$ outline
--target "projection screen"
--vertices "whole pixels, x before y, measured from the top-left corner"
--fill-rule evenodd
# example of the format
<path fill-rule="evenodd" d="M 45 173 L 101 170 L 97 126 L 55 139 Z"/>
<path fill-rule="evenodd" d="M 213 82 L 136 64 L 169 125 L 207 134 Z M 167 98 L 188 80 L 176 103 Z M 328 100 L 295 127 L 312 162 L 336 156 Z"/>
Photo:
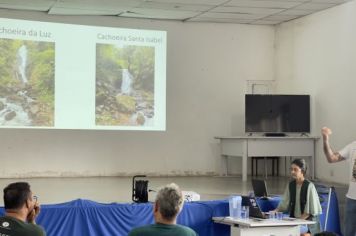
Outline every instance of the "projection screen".
<path fill-rule="evenodd" d="M 166 31 L 160 31 L 102 27 L 7 19 L 0 19 L 0 128 L 72 129 L 127 130 L 165 130 L 166 124 Z"/>

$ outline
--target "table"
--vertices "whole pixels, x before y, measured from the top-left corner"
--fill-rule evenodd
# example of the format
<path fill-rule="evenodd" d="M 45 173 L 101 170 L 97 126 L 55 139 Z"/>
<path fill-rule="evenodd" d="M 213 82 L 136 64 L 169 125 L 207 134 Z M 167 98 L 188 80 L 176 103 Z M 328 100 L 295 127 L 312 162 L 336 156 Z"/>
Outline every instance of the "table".
<path fill-rule="evenodd" d="M 322 199 L 321 205 L 322 209 L 322 214 L 320 215 L 320 219 L 321 229 L 327 231 L 337 233 L 338 235 L 342 235 L 341 231 L 339 211 L 337 195 L 334 188 L 331 186 L 330 199 L 328 193 L 321 193 L 319 190 L 321 185 L 315 184 L 317 190 L 320 198 Z M 262 212 L 267 212 L 276 209 L 278 205 L 281 200 L 281 196 L 275 196 L 269 199 L 257 198 L 257 202 Z M 327 209 L 329 198 L 330 200 L 329 210 L 327 213 Z"/>
<path fill-rule="evenodd" d="M 230 217 L 213 217 L 213 221 L 216 223 L 231 225 L 231 236 L 264 236 L 268 235 L 279 236 L 300 236 L 300 225 L 306 225 L 315 224 L 315 222 L 300 219 L 288 220 L 264 219 L 256 219 L 252 218 L 248 219 L 234 219 Z"/>
<path fill-rule="evenodd" d="M 259 157 L 273 156 L 310 157 L 310 162 L 311 178 L 315 180 L 315 150 L 316 142 L 320 137 L 306 136 L 300 136 L 296 137 L 292 136 L 278 137 L 254 136 L 232 136 L 230 137 L 216 137 L 214 138 L 220 140 L 221 152 L 221 164 L 220 175 L 227 175 L 227 169 L 228 165 L 227 161 L 228 157 L 242 157 L 242 164 L 241 168 L 243 181 L 247 181 L 247 159 L 254 156 Z"/>

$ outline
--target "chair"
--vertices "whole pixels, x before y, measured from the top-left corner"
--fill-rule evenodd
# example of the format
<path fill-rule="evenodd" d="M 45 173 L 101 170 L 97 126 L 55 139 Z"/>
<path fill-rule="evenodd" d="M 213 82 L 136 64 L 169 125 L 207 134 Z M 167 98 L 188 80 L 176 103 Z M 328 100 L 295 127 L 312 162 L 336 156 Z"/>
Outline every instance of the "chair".
<path fill-rule="evenodd" d="M 330 214 L 330 210 L 333 211 L 334 211 L 336 207 L 337 214 L 338 212 L 337 200 L 336 195 L 335 188 L 326 186 L 319 183 L 314 183 L 314 184 L 318 193 L 319 197 L 320 198 L 324 214 L 324 216 L 320 218 L 321 228 L 321 230 L 327 231 L 331 232 L 332 230 L 334 233 L 341 234 L 339 220 L 339 216 L 334 214 Z M 331 210 L 331 208 L 334 208 L 334 210 Z M 334 225 L 337 224 L 337 226 Z M 335 204 L 336 201 L 336 206 Z"/>
<path fill-rule="evenodd" d="M 322 226 L 322 230 L 327 230 L 328 223 L 329 213 L 330 204 L 331 196 L 333 189 L 333 187 L 329 187 L 328 190 L 326 210 L 325 216 L 325 220 L 324 225 L 320 225 Z M 323 193 L 324 192 L 319 190 L 318 193 L 319 194 Z"/>
<path fill-rule="evenodd" d="M 276 164 L 276 176 L 279 176 L 279 157 L 273 156 L 271 157 L 252 157 L 251 171 L 251 175 L 254 176 L 254 172 L 255 172 L 257 177 L 258 173 L 258 160 L 264 160 L 265 176 L 266 179 L 267 177 L 267 168 L 266 161 L 268 160 L 272 160 L 272 176 L 275 176 L 275 162 Z M 256 163 L 254 166 L 254 162 L 256 162 Z M 253 167 L 255 166 L 255 168 Z"/>

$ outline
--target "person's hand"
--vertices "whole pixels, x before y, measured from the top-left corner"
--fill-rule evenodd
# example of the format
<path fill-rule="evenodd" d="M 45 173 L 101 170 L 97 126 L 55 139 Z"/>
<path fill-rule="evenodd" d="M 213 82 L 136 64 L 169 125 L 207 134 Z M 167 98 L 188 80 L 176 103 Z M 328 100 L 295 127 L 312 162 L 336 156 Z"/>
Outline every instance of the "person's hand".
<path fill-rule="evenodd" d="M 333 134 L 332 133 L 331 129 L 327 127 L 323 127 L 321 130 L 322 135 L 324 139 L 328 139 L 329 135 Z"/>
<path fill-rule="evenodd" d="M 30 223 L 35 223 L 35 220 L 38 215 L 39 215 L 40 211 L 40 205 L 36 202 L 33 209 L 30 212 L 27 217 L 27 221 Z"/>
<path fill-rule="evenodd" d="M 38 202 L 36 202 L 34 208 L 35 213 L 35 217 L 37 217 L 39 215 L 40 211 L 40 206 Z"/>

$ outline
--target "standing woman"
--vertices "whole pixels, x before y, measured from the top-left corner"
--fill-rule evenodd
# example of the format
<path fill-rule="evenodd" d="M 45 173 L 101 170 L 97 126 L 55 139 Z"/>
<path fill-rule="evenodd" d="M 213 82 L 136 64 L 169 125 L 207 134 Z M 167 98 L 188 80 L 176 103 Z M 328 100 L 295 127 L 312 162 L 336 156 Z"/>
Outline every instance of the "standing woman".
<path fill-rule="evenodd" d="M 307 233 L 313 234 L 320 232 L 320 224 L 319 215 L 322 214 L 322 211 L 319 198 L 314 184 L 305 178 L 307 168 L 306 163 L 304 159 L 295 159 L 291 164 L 291 173 L 292 181 L 290 181 L 285 191 L 281 202 L 276 210 L 279 211 L 288 212 L 291 217 L 315 221 L 317 224 L 310 225 L 306 228 L 301 230 L 302 235 L 311 235 Z"/>

